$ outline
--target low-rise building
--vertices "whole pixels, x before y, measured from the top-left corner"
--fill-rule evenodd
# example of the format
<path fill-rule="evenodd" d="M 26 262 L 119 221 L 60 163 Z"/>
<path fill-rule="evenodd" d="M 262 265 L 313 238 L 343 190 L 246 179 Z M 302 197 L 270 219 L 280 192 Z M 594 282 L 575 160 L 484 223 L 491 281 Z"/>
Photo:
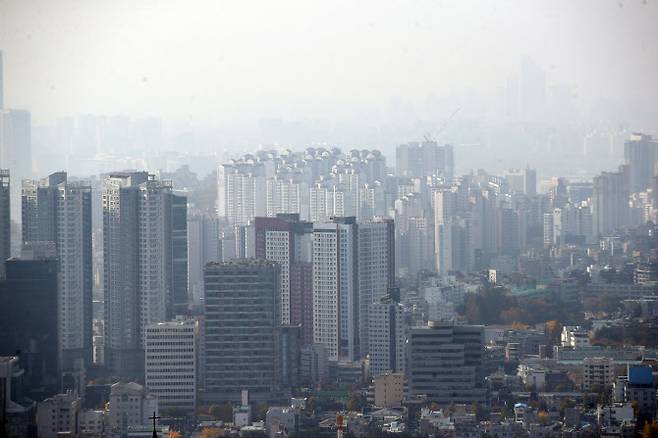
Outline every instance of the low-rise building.
<path fill-rule="evenodd" d="M 58 394 L 52 397 L 46 399 L 39 403 L 37 407 L 37 422 L 38 436 L 41 438 L 56 438 L 60 432 L 69 432 L 76 436 L 78 432 L 78 415 L 81 405 L 79 396 L 75 393 L 70 391 L 64 394 Z"/>
<path fill-rule="evenodd" d="M 615 378 L 615 366 L 614 362 L 611 358 L 597 357 L 587 358 L 583 361 L 583 391 L 589 391 L 597 389 L 601 390 L 609 388 L 613 385 Z"/>
<path fill-rule="evenodd" d="M 106 424 L 107 412 L 103 410 L 82 410 L 78 416 L 78 430 L 81 438 L 94 438 L 102 435 L 106 428 Z"/>
<path fill-rule="evenodd" d="M 374 398 L 375 406 L 386 408 L 401 407 L 404 396 L 404 373 L 387 373 L 377 376 L 373 379 L 374 383 Z"/>
<path fill-rule="evenodd" d="M 157 398 L 146 390 L 143 386 L 133 382 L 127 383 L 114 383 L 111 388 L 108 418 L 109 431 L 112 436 L 125 436 L 128 432 L 128 428 L 134 426 L 142 426 L 151 424 L 150 416 L 158 413 L 158 402 Z"/>
<path fill-rule="evenodd" d="M 561 333 L 561 345 L 564 347 L 570 347 L 574 348 L 589 347 L 590 345 L 589 334 L 588 330 L 580 326 L 564 326 Z"/>

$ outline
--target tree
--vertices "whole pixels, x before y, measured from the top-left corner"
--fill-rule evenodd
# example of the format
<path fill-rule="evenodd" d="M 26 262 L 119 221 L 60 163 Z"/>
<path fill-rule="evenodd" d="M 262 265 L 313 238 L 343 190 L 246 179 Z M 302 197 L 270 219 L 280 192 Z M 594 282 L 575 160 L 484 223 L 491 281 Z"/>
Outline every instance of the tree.
<path fill-rule="evenodd" d="M 233 409 L 231 405 L 227 403 L 221 404 L 214 404 L 209 407 L 208 414 L 216 419 L 226 422 L 231 422 L 233 415 Z"/>
<path fill-rule="evenodd" d="M 206 427 L 201 430 L 200 438 L 218 438 L 222 436 L 221 434 L 221 430 L 218 428 L 208 427 Z"/>
<path fill-rule="evenodd" d="M 642 438 L 658 438 L 658 421 L 654 420 L 652 422 L 646 421 L 643 428 Z"/>
<path fill-rule="evenodd" d="M 365 397 L 361 393 L 357 392 L 353 392 L 348 399 L 346 404 L 346 408 L 351 411 L 361 412 L 365 406 L 366 402 Z"/>
<path fill-rule="evenodd" d="M 178 431 L 171 431 L 168 436 L 170 438 L 182 438 L 181 433 Z"/>
<path fill-rule="evenodd" d="M 537 415 L 538 421 L 543 425 L 545 425 L 549 423 L 549 421 L 550 417 L 548 412 L 546 411 L 539 411 Z"/>

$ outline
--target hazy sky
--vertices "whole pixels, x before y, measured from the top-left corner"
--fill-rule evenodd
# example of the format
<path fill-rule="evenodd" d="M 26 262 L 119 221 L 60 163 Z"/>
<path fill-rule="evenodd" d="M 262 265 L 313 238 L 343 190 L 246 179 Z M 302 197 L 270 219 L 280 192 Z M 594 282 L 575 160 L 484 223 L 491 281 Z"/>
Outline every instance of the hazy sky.
<path fill-rule="evenodd" d="M 421 104 L 431 93 L 438 96 L 471 93 L 492 97 L 509 72 L 517 68 L 520 56 L 529 55 L 547 71 L 548 83 L 564 82 L 576 86 L 579 95 L 588 98 L 622 98 L 643 94 L 658 102 L 658 4 L 654 1 L 559 0 L 477 1 L 415 1 L 363 0 L 341 1 L 188 1 L 0 0 L 0 49 L 4 51 L 6 105 L 31 109 L 36 123 L 49 123 L 59 116 L 88 112 L 111 114 L 160 115 L 166 120 L 211 123 L 253 121 L 262 117 L 348 119 L 358 114 L 382 111 L 396 96 Z"/>

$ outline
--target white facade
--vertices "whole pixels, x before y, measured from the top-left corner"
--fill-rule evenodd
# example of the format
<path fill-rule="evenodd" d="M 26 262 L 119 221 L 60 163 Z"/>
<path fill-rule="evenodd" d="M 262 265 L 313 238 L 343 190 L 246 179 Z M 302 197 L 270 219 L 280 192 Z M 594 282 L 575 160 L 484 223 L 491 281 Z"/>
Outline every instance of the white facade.
<path fill-rule="evenodd" d="M 128 383 L 117 383 L 111 386 L 109 413 L 108 418 L 109 430 L 113 435 L 126 436 L 129 427 L 134 426 L 150 425 L 152 420 L 148 419 L 155 413 L 157 416 L 158 410 L 158 399 L 147 391 L 143 386 L 133 382 Z"/>
<path fill-rule="evenodd" d="M 358 332 L 357 295 L 358 284 L 356 280 L 356 223 L 315 223 L 313 233 L 313 331 L 314 343 L 324 345 L 328 354 L 328 360 L 335 361 L 341 358 L 356 360 L 358 353 L 356 343 Z"/>
<path fill-rule="evenodd" d="M 159 408 L 181 408 L 193 413 L 196 409 L 197 355 L 197 344 L 198 326 L 195 320 L 176 320 L 175 321 L 165 322 L 148 325 L 146 329 L 145 374 L 146 387 L 153 395 L 158 396 Z"/>
<path fill-rule="evenodd" d="M 359 329 L 360 343 L 362 356 L 369 351 L 369 330 L 368 326 L 370 321 L 369 314 L 371 306 L 380 302 L 382 298 L 386 296 L 389 288 L 394 286 L 395 257 L 394 252 L 394 226 L 392 220 L 377 219 L 372 221 L 360 223 L 358 227 L 358 245 L 359 317 Z"/>
<path fill-rule="evenodd" d="M 74 393 L 69 391 L 65 394 L 58 394 L 39 403 L 37 407 L 37 428 L 39 438 L 56 438 L 59 432 L 70 432 L 77 436 L 78 414 L 80 410 L 80 398 Z"/>
<path fill-rule="evenodd" d="M 405 350 L 406 336 L 405 327 L 403 319 L 403 306 L 393 302 L 382 302 L 371 305 L 369 316 L 369 342 L 368 346 L 370 358 L 370 376 L 376 376 L 390 372 L 405 372 L 405 366 L 406 348 Z"/>
<path fill-rule="evenodd" d="M 80 412 L 78 416 L 78 429 L 81 437 L 96 437 L 101 436 L 106 427 L 106 421 L 107 413 L 103 410 L 86 410 Z"/>

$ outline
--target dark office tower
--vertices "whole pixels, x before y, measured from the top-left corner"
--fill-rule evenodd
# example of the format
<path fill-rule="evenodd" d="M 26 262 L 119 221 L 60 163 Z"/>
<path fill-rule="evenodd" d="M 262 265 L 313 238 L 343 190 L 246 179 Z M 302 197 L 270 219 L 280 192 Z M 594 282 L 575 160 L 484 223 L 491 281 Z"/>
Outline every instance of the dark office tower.
<path fill-rule="evenodd" d="M 0 169 L 0 280 L 4 279 L 5 275 L 5 262 L 10 256 L 11 243 L 10 200 L 10 172 L 6 169 Z"/>
<path fill-rule="evenodd" d="M 18 182 L 31 177 L 32 167 L 31 144 L 31 117 L 29 112 L 24 110 L 4 109 L 0 109 L 0 168 L 10 169 L 14 181 Z M 12 189 L 12 209 L 13 219 L 18 221 L 20 214 L 20 184 L 13 184 Z"/>
<path fill-rule="evenodd" d="M 204 272 L 205 294 L 205 396 L 208 403 L 223 401 L 238 402 L 242 390 L 248 390 L 252 400 L 268 400 L 280 385 L 280 353 L 279 312 L 280 274 L 278 266 L 273 261 L 254 259 L 237 259 L 227 262 L 207 264 Z"/>
<path fill-rule="evenodd" d="M 652 179 L 655 174 L 654 167 L 658 142 L 653 140 L 651 136 L 640 133 L 633 133 L 624 145 L 624 155 L 625 161 L 629 168 L 629 188 L 631 193 L 645 191 L 651 187 Z"/>
<path fill-rule="evenodd" d="M 189 308 L 190 300 L 188 293 L 188 262 L 187 229 L 187 197 L 179 195 L 171 194 L 171 217 L 172 259 L 173 311 L 175 315 L 183 315 L 187 313 Z"/>
<path fill-rule="evenodd" d="M 593 221 L 593 236 L 598 239 L 599 237 L 608 235 L 618 228 L 628 225 L 629 219 L 629 210 L 628 201 L 630 193 L 629 188 L 629 166 L 623 164 L 617 172 L 604 172 L 593 179 L 592 211 Z"/>
<path fill-rule="evenodd" d="M 66 172 L 57 172 L 39 181 L 24 180 L 22 190 L 22 229 L 23 243 L 52 242 L 56 250 L 60 278 L 59 303 L 57 307 L 63 367 L 68 370 L 79 367 L 76 363 L 81 359 L 86 366 L 92 363 L 92 246 L 91 187 L 85 184 L 68 182 Z"/>
<path fill-rule="evenodd" d="M 0 347 L 0 356 L 9 356 L 18 355 L 27 375 L 25 381 L 28 396 L 36 400 L 41 400 L 58 392 L 60 384 L 60 365 L 58 349 L 58 272 L 57 261 L 53 258 L 35 259 L 11 259 L 6 262 L 6 280 L 0 282 Z"/>
<path fill-rule="evenodd" d="M 411 329 L 409 333 L 407 371 L 408 389 L 410 397 L 423 395 L 427 396 L 428 401 L 435 402 L 440 405 L 483 403 L 486 398 L 486 391 L 483 387 L 481 372 L 484 342 L 484 326 L 450 325 L 430 322 L 427 327 Z"/>
<path fill-rule="evenodd" d="M 111 174 L 106 178 L 103 200 L 105 325 L 105 362 L 111 370 L 119 375 L 141 377 L 143 373 L 144 330 L 147 325 L 168 320 L 173 316 L 177 287 L 186 286 L 187 266 L 181 259 L 186 249 L 186 222 L 183 210 L 183 200 L 172 194 L 171 182 L 157 180 L 146 172 L 120 172 Z M 185 280 L 177 280 L 178 275 L 184 276 Z M 178 291 L 178 297 L 182 300 L 182 292 Z"/>
<path fill-rule="evenodd" d="M 255 217 L 255 254 L 257 259 L 265 259 L 273 261 L 279 265 L 281 276 L 280 287 L 281 325 L 302 325 L 303 338 L 306 344 L 312 343 L 312 319 L 306 318 L 308 312 L 312 313 L 312 265 L 311 261 L 312 223 L 300 221 L 298 214 L 278 214 L 276 218 L 268 217 Z"/>

